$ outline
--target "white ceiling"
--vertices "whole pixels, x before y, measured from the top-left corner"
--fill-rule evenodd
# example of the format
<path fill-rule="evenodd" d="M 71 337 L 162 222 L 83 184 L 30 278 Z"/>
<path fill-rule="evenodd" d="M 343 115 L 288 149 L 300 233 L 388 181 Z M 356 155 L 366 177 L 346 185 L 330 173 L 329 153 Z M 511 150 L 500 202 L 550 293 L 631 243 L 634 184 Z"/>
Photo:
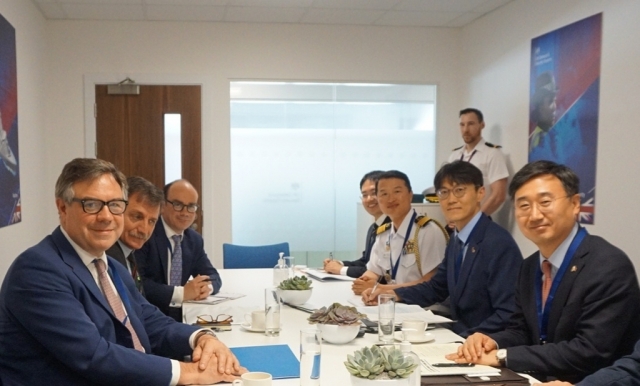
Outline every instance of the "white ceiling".
<path fill-rule="evenodd" d="M 187 21 L 265 23 L 324 24 L 432 27 L 461 27 L 513 0 L 33 0 L 46 18 L 54 20 L 125 20 L 148 21 Z"/>

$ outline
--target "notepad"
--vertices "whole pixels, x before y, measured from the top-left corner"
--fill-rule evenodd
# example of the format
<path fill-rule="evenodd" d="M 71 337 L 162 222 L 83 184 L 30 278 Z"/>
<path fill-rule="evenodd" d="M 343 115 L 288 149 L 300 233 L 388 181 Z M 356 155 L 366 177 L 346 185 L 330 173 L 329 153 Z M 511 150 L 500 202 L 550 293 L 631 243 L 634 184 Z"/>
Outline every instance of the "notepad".
<path fill-rule="evenodd" d="M 468 375 L 472 374 L 476 376 L 493 376 L 501 374 L 499 369 L 483 365 L 476 365 L 472 367 L 435 367 L 431 365 L 434 363 L 444 363 L 451 362 L 445 358 L 446 355 L 456 352 L 459 344 L 439 344 L 417 345 L 412 346 L 412 351 L 417 354 L 421 361 L 421 376 L 428 376 L 451 375 Z"/>
<path fill-rule="evenodd" d="M 300 374 L 300 365 L 298 360 L 288 345 L 266 345 L 263 346 L 232 347 L 230 349 L 239 361 L 241 366 L 245 367 L 249 372 L 265 372 L 271 374 L 273 379 L 299 378 Z"/>
<path fill-rule="evenodd" d="M 348 276 L 328 274 L 323 270 L 308 269 L 304 269 L 303 272 L 314 279 L 321 281 L 353 281 L 356 279 Z"/>

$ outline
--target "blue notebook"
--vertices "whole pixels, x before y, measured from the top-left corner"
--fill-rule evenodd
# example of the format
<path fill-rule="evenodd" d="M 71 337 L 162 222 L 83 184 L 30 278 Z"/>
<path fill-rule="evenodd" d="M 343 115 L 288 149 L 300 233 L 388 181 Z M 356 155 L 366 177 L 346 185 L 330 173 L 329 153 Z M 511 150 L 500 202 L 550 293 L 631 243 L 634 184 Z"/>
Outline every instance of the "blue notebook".
<path fill-rule="evenodd" d="M 273 379 L 295 378 L 299 378 L 300 374 L 300 365 L 298 360 L 288 345 L 281 345 L 252 346 L 244 347 L 234 347 L 230 349 L 237 358 L 242 366 L 251 372 L 265 372 L 271 374 Z"/>

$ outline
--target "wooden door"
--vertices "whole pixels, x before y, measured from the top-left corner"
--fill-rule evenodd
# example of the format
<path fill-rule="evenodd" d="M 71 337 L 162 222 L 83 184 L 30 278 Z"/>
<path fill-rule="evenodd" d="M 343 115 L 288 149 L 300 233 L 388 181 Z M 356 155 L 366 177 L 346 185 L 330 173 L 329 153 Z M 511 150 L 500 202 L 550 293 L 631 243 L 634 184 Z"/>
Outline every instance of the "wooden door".
<path fill-rule="evenodd" d="M 171 113 L 181 114 L 181 143 L 182 177 L 190 181 L 200 195 L 200 207 L 196 221 L 196 228 L 200 233 L 202 228 L 201 165 L 201 86 L 140 86 L 140 95 L 107 95 L 107 85 L 96 85 L 96 133 L 97 143 L 96 147 L 97 157 L 112 162 L 127 176 L 137 175 L 145 178 L 161 188 L 165 185 L 164 150 L 164 114 Z"/>

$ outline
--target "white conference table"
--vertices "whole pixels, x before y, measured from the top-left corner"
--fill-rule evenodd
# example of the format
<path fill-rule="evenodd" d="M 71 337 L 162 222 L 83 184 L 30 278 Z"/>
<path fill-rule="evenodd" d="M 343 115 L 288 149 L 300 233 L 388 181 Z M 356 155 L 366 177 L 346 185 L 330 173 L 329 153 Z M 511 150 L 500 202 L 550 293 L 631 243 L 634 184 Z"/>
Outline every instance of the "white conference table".
<path fill-rule="evenodd" d="M 307 322 L 309 314 L 285 305 L 281 311 L 281 331 L 279 337 L 268 337 L 261 333 L 245 331 L 240 325 L 244 320 L 244 314 L 259 309 L 264 309 L 264 289 L 272 286 L 272 269 L 223 269 L 219 270 L 222 281 L 222 292 L 246 294 L 244 297 L 214 305 L 187 303 L 183 304 L 183 318 L 188 323 L 194 323 L 197 315 L 209 314 L 215 317 L 219 314 L 229 314 L 233 316 L 234 323 L 232 331 L 221 332 L 217 333 L 220 340 L 230 347 L 282 344 L 287 344 L 299 360 L 299 331 L 304 328 L 315 328 Z M 357 338 L 348 344 L 338 345 L 322 342 L 321 385 L 350 385 L 350 376 L 343 363 L 349 354 L 362 347 L 371 345 L 377 341 L 377 334 L 366 334 L 361 338 Z M 335 302 L 348 305 L 348 299 L 353 295 L 350 281 L 341 281 L 321 282 L 314 280 L 312 295 L 308 303 L 318 307 L 328 306 Z M 460 336 L 447 329 L 438 328 L 429 332 L 434 334 L 436 343 L 448 343 L 463 340 Z M 273 385 L 299 385 L 300 379 L 292 379 L 274 380 Z"/>

